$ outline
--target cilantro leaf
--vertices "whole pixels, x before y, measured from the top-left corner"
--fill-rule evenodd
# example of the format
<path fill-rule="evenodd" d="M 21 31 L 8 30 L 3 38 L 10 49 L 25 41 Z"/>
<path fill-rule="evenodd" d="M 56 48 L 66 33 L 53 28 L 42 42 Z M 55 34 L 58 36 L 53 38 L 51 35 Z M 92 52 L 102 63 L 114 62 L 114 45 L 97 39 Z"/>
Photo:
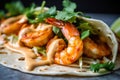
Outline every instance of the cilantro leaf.
<path fill-rule="evenodd" d="M 20 1 L 16 1 L 16 2 L 7 3 L 5 6 L 5 7 L 8 12 L 8 17 L 11 16 L 15 16 L 20 14 L 23 13 L 25 8 L 24 7 Z"/>
<path fill-rule="evenodd" d="M 76 4 L 75 3 L 68 0 L 63 0 L 63 7 L 64 7 L 62 11 L 59 11 L 55 17 L 57 19 L 65 21 L 71 22 L 71 23 L 76 21 L 77 15 L 78 17 L 79 12 L 74 12 L 76 8 Z"/>
<path fill-rule="evenodd" d="M 82 40 L 89 36 L 90 34 L 90 30 L 87 30 L 81 33 L 81 38 Z"/>
<path fill-rule="evenodd" d="M 63 10 L 67 12 L 70 12 L 71 13 L 72 11 L 73 13 L 76 8 L 76 4 L 75 3 L 68 0 L 63 0 L 63 5 L 64 9 Z"/>
<path fill-rule="evenodd" d="M 51 7 L 48 11 L 42 13 L 37 16 L 37 22 L 43 22 L 46 18 L 50 17 L 54 17 L 55 14 L 56 16 L 57 10 L 56 12 L 56 7 L 55 6 Z"/>
<path fill-rule="evenodd" d="M 98 33 L 97 30 L 92 27 L 92 26 L 94 26 L 89 23 L 85 21 L 81 20 L 79 26 L 77 28 L 82 31 L 89 30 L 91 30 L 89 31 L 93 34 L 97 34 Z"/>
<path fill-rule="evenodd" d="M 53 31 L 56 35 L 57 34 L 60 32 L 60 29 L 54 26 L 53 27 Z"/>
<path fill-rule="evenodd" d="M 115 66 L 115 64 L 114 63 L 109 61 L 110 62 L 108 62 L 101 64 L 100 63 L 92 64 L 90 66 L 90 70 L 94 72 L 98 72 L 99 70 L 103 68 L 109 71 L 113 70 Z"/>
<path fill-rule="evenodd" d="M 77 7 L 76 3 L 73 2 L 69 0 L 63 0 L 62 4 L 63 6 L 63 10 L 58 12 L 56 16 L 54 17 L 57 19 L 70 22 L 71 23 L 76 22 L 77 17 L 80 16 L 89 17 L 83 14 L 83 13 L 79 11 L 80 12 L 75 12 L 75 10 Z"/>
<path fill-rule="evenodd" d="M 31 23 L 35 23 L 36 14 L 35 16 L 34 12 L 36 12 L 34 10 L 36 5 L 33 3 L 32 4 L 30 7 L 31 8 L 26 8 L 26 12 L 25 13 L 27 17 L 29 22 Z"/>
<path fill-rule="evenodd" d="M 60 29 L 61 28 L 58 28 L 54 26 L 53 27 L 52 29 L 53 31 L 58 37 L 63 38 L 64 38 L 64 37 Z"/>
<path fill-rule="evenodd" d="M 65 11 L 61 11 L 58 13 L 57 14 L 55 17 L 57 19 L 65 21 L 74 22 L 76 18 L 77 14 L 77 13 L 72 12 L 74 13 L 69 13 Z"/>
<path fill-rule="evenodd" d="M 44 11 L 45 1 L 42 2 L 41 9 L 39 11 L 35 11 L 34 9 L 34 11 L 30 11 L 29 14 L 27 14 L 28 19 L 30 23 L 36 23 L 43 22 L 46 18 L 50 17 L 54 17 L 59 20 L 67 21 L 72 23 L 77 21 L 76 20 L 76 19 L 78 15 L 83 15 L 83 13 L 81 12 L 75 12 L 76 6 L 76 4 L 75 3 L 70 1 L 71 0 L 63 0 L 63 7 L 64 7 L 62 11 L 58 11 L 58 13 L 55 6 L 54 6 L 50 8 L 48 9 L 50 10 Z"/>
<path fill-rule="evenodd" d="M 41 5 L 41 6 L 40 10 L 37 10 L 36 12 L 34 4 L 28 11 L 26 15 L 30 23 L 36 23 L 43 22 L 46 18 L 50 17 L 54 17 L 55 14 L 56 16 L 57 10 L 56 12 L 56 7 L 54 6 L 50 8 L 48 9 L 50 10 L 45 11 L 44 8 L 46 2 L 44 0 Z"/>
<path fill-rule="evenodd" d="M 59 28 L 55 26 L 54 27 L 53 25 L 52 30 L 54 33 L 55 34 L 60 38 L 62 38 L 67 44 L 68 42 L 68 41 L 64 36 L 61 31 L 60 28 Z"/>
<path fill-rule="evenodd" d="M 1 10 L 0 11 L 0 19 L 4 18 L 5 16 L 5 12 Z"/>

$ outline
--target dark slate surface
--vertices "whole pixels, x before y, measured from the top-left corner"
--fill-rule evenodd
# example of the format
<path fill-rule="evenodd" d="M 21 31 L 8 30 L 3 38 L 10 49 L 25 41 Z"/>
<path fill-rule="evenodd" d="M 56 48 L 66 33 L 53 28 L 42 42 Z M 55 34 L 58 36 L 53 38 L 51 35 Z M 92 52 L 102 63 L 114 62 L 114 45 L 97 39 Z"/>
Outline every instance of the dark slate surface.
<path fill-rule="evenodd" d="M 120 69 L 117 70 L 109 74 L 103 76 L 91 77 L 84 77 L 70 76 L 50 76 L 36 75 L 28 74 L 15 70 L 7 68 L 1 65 L 0 66 L 0 80 L 89 80 L 87 79 L 92 80 L 120 80 Z M 110 26 L 113 21 L 119 17 L 120 17 L 120 16 L 119 14 L 115 15 L 117 14 L 86 14 L 94 18 L 103 20 L 105 22 Z"/>
<path fill-rule="evenodd" d="M 78 11 L 87 12 L 91 13 L 89 12 L 94 13 L 120 13 L 120 9 L 119 11 L 120 7 L 119 0 L 70 0 L 76 3 L 77 5 L 77 9 L 76 10 Z M 64 0 L 45 0 L 46 2 L 46 6 L 49 7 L 53 6 L 54 4 L 56 6 L 58 10 L 60 10 L 64 7 L 62 7 L 62 1 Z M 34 2 L 37 6 L 41 6 L 39 5 L 41 4 L 43 0 L 20 0 L 24 5 L 25 6 L 30 6 L 30 4 Z M 0 0 L 0 9 L 3 9 L 6 3 L 8 3 L 12 1 L 13 1 L 13 2 L 17 0 Z"/>

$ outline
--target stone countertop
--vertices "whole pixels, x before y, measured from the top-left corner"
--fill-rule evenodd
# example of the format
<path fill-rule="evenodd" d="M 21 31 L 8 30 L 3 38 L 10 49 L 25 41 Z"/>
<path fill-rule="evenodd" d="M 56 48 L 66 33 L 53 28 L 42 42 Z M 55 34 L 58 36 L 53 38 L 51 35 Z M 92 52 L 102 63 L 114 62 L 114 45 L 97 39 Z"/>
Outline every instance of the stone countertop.
<path fill-rule="evenodd" d="M 10 69 L 6 67 L 5 67 L 0 64 L 0 80 L 89 80 L 87 79 L 92 80 L 120 80 L 120 69 L 117 70 L 109 74 L 101 76 L 93 77 L 85 77 L 71 76 L 49 76 L 37 75 L 27 74 L 16 70 Z M 86 15 L 90 16 L 97 19 L 101 19 L 102 20 L 110 26 L 114 20 L 118 18 L 119 16 L 120 18 L 120 14 L 100 14 L 86 13 Z"/>

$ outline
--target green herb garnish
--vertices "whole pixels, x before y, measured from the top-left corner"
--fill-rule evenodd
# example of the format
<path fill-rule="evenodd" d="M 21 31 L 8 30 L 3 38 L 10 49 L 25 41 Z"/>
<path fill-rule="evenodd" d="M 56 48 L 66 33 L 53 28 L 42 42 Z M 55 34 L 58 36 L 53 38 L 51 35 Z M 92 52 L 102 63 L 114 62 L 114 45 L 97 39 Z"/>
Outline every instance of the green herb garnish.
<path fill-rule="evenodd" d="M 63 38 L 63 35 L 60 29 L 61 28 L 58 28 L 54 26 L 53 27 L 52 29 L 53 31 L 57 36 L 61 38 L 62 36 Z"/>
<path fill-rule="evenodd" d="M 0 11 L 0 19 L 4 18 L 5 16 L 5 12 L 1 10 Z"/>
<path fill-rule="evenodd" d="M 50 8 L 48 8 L 50 9 L 46 11 L 44 10 L 45 4 L 47 2 L 43 1 L 41 5 L 40 10 L 35 10 L 35 6 L 33 4 L 32 7 L 27 11 L 26 15 L 30 23 L 36 23 L 43 22 L 46 18 L 55 16 L 57 12 L 56 9 L 56 7 L 54 6 Z"/>
<path fill-rule="evenodd" d="M 54 17 L 57 19 L 65 21 L 68 21 L 72 23 L 73 22 L 75 22 L 79 12 L 75 12 L 76 6 L 76 4 L 75 3 L 68 0 L 63 0 L 63 4 L 62 2 L 63 6 L 63 10 L 58 12 L 56 16 Z"/>
<path fill-rule="evenodd" d="M 68 41 L 67 40 L 63 35 L 60 29 L 61 28 L 59 28 L 55 26 L 53 26 L 52 30 L 56 36 L 57 35 L 59 38 L 65 39 L 64 40 L 67 44 Z"/>
<path fill-rule="evenodd" d="M 82 40 L 89 36 L 90 34 L 90 30 L 85 30 L 87 31 L 83 31 L 81 34 L 81 38 Z"/>
<path fill-rule="evenodd" d="M 94 72 L 99 72 L 100 69 L 105 69 L 109 71 L 113 70 L 115 66 L 116 65 L 112 62 L 107 62 L 105 63 L 104 63 L 100 64 L 102 63 L 91 64 L 90 66 L 90 70 Z"/>
<path fill-rule="evenodd" d="M 36 6 L 33 2 L 32 5 L 28 8 L 27 8 L 25 13 L 27 17 L 29 22 L 31 23 L 35 23 L 36 14 L 35 16 L 34 12 L 35 14 L 35 6 Z"/>
<path fill-rule="evenodd" d="M 63 8 L 64 6 L 63 10 L 67 12 L 74 12 L 74 11 L 76 8 L 77 7 L 75 3 L 68 0 L 63 0 Z"/>
<path fill-rule="evenodd" d="M 22 1 L 13 1 L 15 2 L 6 3 L 5 6 L 5 11 L 1 10 L 0 11 L 0 19 L 4 18 L 8 18 L 14 16 L 20 15 L 25 13 L 26 9 L 21 2 Z"/>
<path fill-rule="evenodd" d="M 56 35 L 57 34 L 60 32 L 60 28 L 58 28 L 54 26 L 53 27 L 53 31 Z"/>
<path fill-rule="evenodd" d="M 40 8 L 42 8 L 40 10 L 36 11 L 35 12 L 36 15 L 41 13 L 44 12 L 44 8 L 46 3 L 46 1 L 43 1 Z"/>
<path fill-rule="evenodd" d="M 36 54 L 41 54 L 45 56 L 46 55 L 46 51 L 45 47 L 33 47 L 32 49 L 35 53 Z"/>
<path fill-rule="evenodd" d="M 52 7 L 47 11 L 38 15 L 36 20 L 38 21 L 36 22 L 43 22 L 46 18 L 50 17 L 54 17 L 56 14 L 57 13 L 56 8 L 54 5 L 53 7 Z"/>
<path fill-rule="evenodd" d="M 24 7 L 20 1 L 16 1 L 16 2 L 7 3 L 5 6 L 5 8 L 8 12 L 7 16 L 10 17 L 10 16 L 14 16 L 24 13 L 25 8 Z"/>
<path fill-rule="evenodd" d="M 71 23 L 76 21 L 77 16 L 79 15 L 83 15 L 83 13 L 79 12 L 75 12 L 76 6 L 76 4 L 75 3 L 68 0 L 63 0 L 63 4 L 62 2 L 63 6 L 63 10 L 61 11 L 57 11 L 55 6 L 54 6 L 50 8 L 46 11 L 44 9 L 45 5 L 45 1 L 42 2 L 41 9 L 39 11 L 35 11 L 34 9 L 34 11 L 30 11 L 27 15 L 28 19 L 30 23 L 36 23 L 43 22 L 46 18 L 51 17 L 53 17 L 60 20 L 71 22 Z"/>
<path fill-rule="evenodd" d="M 80 21 L 78 28 L 77 26 L 78 30 L 79 30 L 83 32 L 83 31 L 90 30 L 90 33 L 93 34 L 97 34 L 98 33 L 97 30 L 92 27 L 92 26 L 94 26 L 89 23 L 85 21 Z"/>

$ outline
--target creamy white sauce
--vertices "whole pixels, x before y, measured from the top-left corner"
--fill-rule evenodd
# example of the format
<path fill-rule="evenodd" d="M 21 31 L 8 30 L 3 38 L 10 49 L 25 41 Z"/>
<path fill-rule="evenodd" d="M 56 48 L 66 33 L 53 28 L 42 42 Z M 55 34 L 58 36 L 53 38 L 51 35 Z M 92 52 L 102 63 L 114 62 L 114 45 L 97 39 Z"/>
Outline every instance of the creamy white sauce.
<path fill-rule="evenodd" d="M 61 39 L 59 39 L 55 40 L 52 44 L 50 44 L 49 48 L 50 48 L 47 53 L 47 59 L 46 60 L 36 61 L 37 55 L 32 51 L 33 50 L 26 47 L 20 46 L 18 42 L 17 44 L 8 43 L 4 45 L 5 47 L 13 51 L 23 54 L 25 56 L 26 68 L 28 70 L 33 70 L 35 67 L 43 65 L 50 64 L 54 62 L 54 58 L 53 57 L 56 51 L 56 49 L 58 45 L 55 44 L 58 44 Z"/>

